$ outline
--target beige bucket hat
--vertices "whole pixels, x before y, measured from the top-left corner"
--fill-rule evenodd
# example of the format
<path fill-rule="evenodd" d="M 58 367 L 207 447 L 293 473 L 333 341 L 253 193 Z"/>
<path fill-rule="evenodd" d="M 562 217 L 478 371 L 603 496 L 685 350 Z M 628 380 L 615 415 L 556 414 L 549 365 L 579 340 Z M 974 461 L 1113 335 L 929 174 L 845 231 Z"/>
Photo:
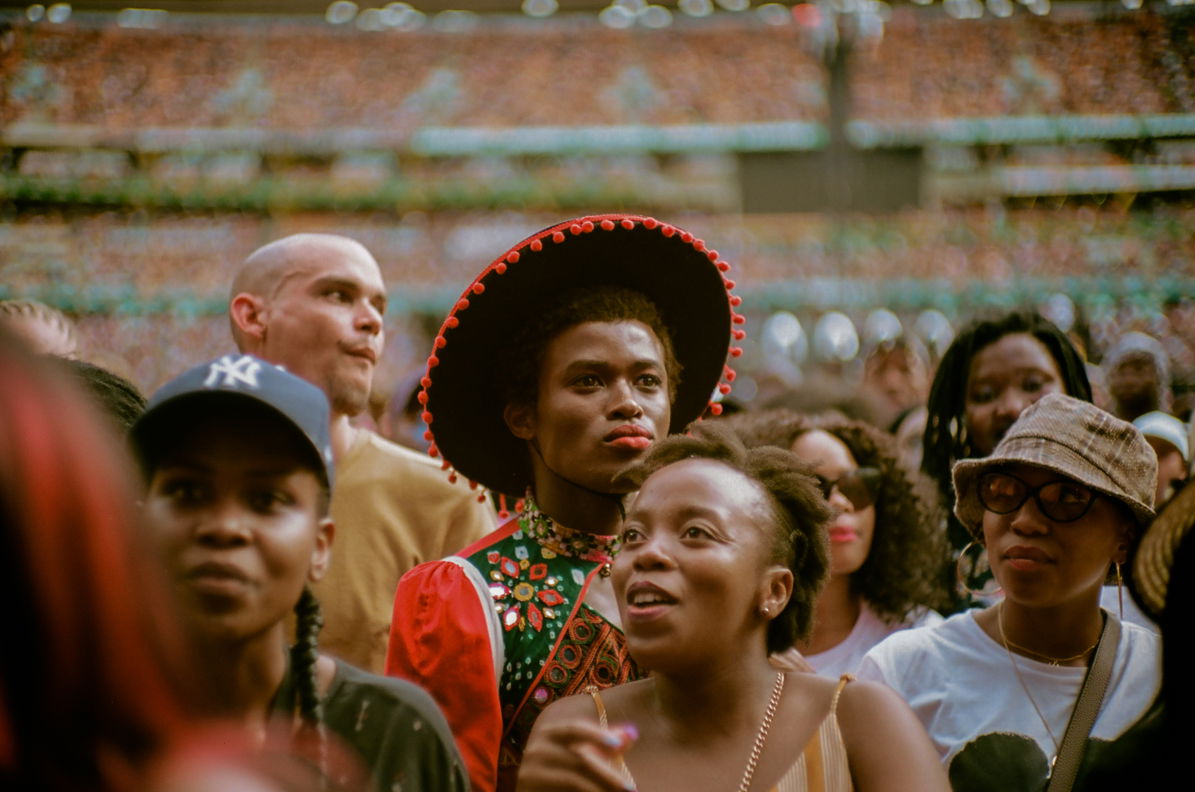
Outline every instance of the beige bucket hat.
<path fill-rule="evenodd" d="M 1024 464 L 1058 473 L 1125 504 L 1133 514 L 1139 526 L 1147 525 L 1156 516 L 1152 507 L 1157 475 L 1156 454 L 1138 429 L 1128 422 L 1118 419 L 1088 402 L 1062 394 L 1049 394 L 1027 408 L 1000 441 L 991 455 L 985 458 L 961 460 L 952 468 L 956 496 L 955 515 L 974 535 L 980 533 L 984 508 L 979 502 L 976 484 L 978 477 L 988 469 L 1009 464 Z"/>

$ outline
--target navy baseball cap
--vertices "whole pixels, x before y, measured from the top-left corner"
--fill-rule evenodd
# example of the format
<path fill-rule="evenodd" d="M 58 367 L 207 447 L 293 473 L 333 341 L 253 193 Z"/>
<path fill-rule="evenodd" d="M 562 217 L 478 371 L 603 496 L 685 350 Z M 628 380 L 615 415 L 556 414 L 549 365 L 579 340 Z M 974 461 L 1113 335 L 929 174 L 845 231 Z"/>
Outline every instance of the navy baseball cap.
<path fill-rule="evenodd" d="M 329 429 L 329 404 L 322 390 L 278 366 L 251 355 L 229 354 L 192 368 L 165 384 L 151 397 L 146 411 L 131 428 L 130 439 L 144 466 L 152 467 L 162 447 L 174 434 L 178 424 L 194 424 L 207 412 L 219 409 L 264 408 L 275 414 L 300 433 L 310 446 L 318 471 L 330 490 L 335 476 Z"/>

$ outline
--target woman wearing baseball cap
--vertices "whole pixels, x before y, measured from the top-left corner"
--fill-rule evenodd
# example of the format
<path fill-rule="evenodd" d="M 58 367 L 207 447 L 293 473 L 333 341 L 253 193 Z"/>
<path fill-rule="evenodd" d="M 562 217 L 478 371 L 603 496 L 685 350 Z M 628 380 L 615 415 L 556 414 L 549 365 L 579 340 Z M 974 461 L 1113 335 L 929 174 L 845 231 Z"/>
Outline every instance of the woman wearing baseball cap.
<path fill-rule="evenodd" d="M 954 790 L 1070 790 L 1089 742 L 1115 739 L 1147 711 L 1160 685 L 1158 636 L 1099 608 L 1100 591 L 1107 577 L 1126 560 L 1132 537 L 1150 521 L 1157 460 L 1138 430 L 1087 402 L 1061 394 L 1049 394 L 1026 409 L 989 456 L 955 464 L 956 516 L 985 545 L 1004 600 L 990 607 L 958 614 L 936 627 L 894 635 L 867 654 L 859 676 L 885 682 L 902 694 L 923 722 L 948 769 Z"/>
<path fill-rule="evenodd" d="M 726 356 L 732 336 L 742 338 L 726 261 L 690 233 L 648 217 L 609 215 L 568 220 L 529 237 L 492 262 L 458 299 L 436 339 L 422 393 L 432 449 L 457 473 L 519 503 L 516 516 L 490 536 L 446 559 L 423 564 L 405 575 L 398 587 L 386 671 L 415 681 L 432 692 L 447 716 L 468 766 L 474 790 L 513 789 L 517 767 L 534 718 L 552 701 L 594 685 L 605 688 L 643 675 L 628 656 L 608 575 L 626 498 L 634 486 L 621 474 L 662 437 L 682 430 L 706 411 L 715 388 L 729 391 Z"/>

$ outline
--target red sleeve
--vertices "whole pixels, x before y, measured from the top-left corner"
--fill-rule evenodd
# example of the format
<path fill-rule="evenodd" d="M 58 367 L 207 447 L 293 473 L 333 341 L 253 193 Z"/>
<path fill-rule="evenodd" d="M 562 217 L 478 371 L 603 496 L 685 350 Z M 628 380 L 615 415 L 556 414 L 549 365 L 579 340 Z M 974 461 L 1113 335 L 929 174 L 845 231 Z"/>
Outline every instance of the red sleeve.
<path fill-rule="evenodd" d="M 469 772 L 473 792 L 491 792 L 495 789 L 502 719 L 486 617 L 477 592 L 461 568 L 452 562 L 437 561 L 421 564 L 404 575 L 397 588 L 385 667 L 386 674 L 409 680 L 428 690 L 444 713 Z"/>

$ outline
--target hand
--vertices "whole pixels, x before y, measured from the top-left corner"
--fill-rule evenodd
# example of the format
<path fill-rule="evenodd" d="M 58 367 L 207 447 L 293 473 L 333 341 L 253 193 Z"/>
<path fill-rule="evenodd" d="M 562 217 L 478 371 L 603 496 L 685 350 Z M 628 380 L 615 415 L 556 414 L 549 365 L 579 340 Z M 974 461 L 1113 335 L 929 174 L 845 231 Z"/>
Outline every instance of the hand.
<path fill-rule="evenodd" d="M 541 715 L 530 736 L 519 771 L 517 785 L 518 792 L 629 792 L 634 789 L 633 782 L 622 773 L 621 757 L 638 736 L 636 728 L 629 724 L 604 729 L 592 721 L 573 719 L 545 722 Z"/>

